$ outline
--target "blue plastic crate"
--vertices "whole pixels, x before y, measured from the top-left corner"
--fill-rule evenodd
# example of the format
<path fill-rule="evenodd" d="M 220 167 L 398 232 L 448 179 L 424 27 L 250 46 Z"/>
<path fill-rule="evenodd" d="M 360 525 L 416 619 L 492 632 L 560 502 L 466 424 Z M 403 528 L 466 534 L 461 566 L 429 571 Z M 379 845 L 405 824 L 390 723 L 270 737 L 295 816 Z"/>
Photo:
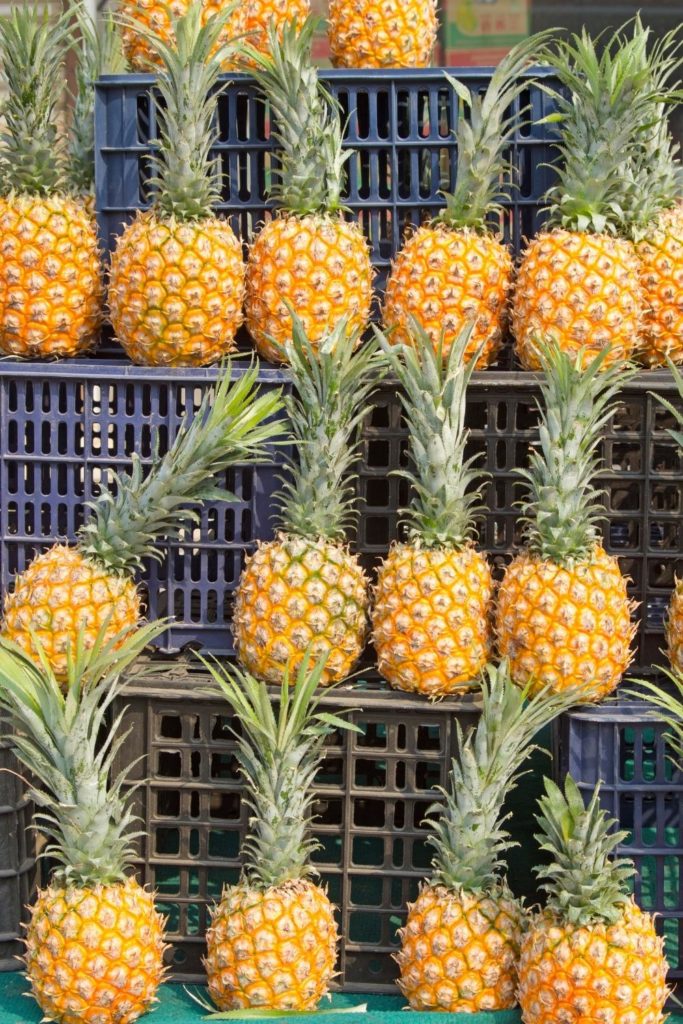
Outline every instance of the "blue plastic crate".
<path fill-rule="evenodd" d="M 57 541 L 73 540 L 84 517 L 84 504 L 97 496 L 99 484 L 112 471 L 127 470 L 134 450 L 149 465 L 155 434 L 159 439 L 162 454 L 172 442 L 186 412 L 195 412 L 207 387 L 219 377 L 217 368 L 174 370 L 138 367 L 119 362 L 69 360 L 64 362 L 35 364 L 0 361 L 0 590 L 4 591 L 35 555 Z M 232 503 L 206 502 L 199 525 L 163 547 L 164 560 L 147 562 L 143 581 L 149 617 L 173 616 L 174 622 L 158 641 L 159 650 L 172 653 L 192 642 L 216 653 L 233 654 L 232 638 L 229 626 L 232 595 L 246 555 L 259 539 L 271 537 L 272 494 L 276 491 L 285 448 L 274 446 L 272 461 L 262 465 L 236 466 L 225 473 L 224 484 L 238 499 Z M 286 385 L 287 374 L 272 368 L 262 368 L 258 379 L 263 390 Z M 242 375 L 247 363 L 233 362 L 233 375 Z"/>
<path fill-rule="evenodd" d="M 444 205 L 440 192 L 454 185 L 457 155 L 453 134 L 459 107 L 441 69 L 385 70 L 325 71 L 322 77 L 341 105 L 346 119 L 345 143 L 358 153 L 349 163 L 345 202 L 354 217 L 358 218 L 369 241 L 379 289 L 383 287 L 390 261 L 399 248 L 407 225 L 419 223 Z M 104 76 L 96 85 L 96 206 L 102 244 L 108 254 L 126 222 L 150 201 L 150 142 L 157 134 L 152 93 L 154 78 L 146 75 Z M 234 229 L 248 242 L 270 205 L 265 198 L 275 159 L 266 110 L 249 75 L 232 75 L 218 105 L 219 139 L 213 152 L 220 160 L 224 188 L 218 212 L 231 215 Z M 535 124 L 517 130 L 507 155 L 515 188 L 508 179 L 501 220 L 504 235 L 518 253 L 524 238 L 534 235 L 542 221 L 540 199 L 552 182 L 552 126 Z M 514 115 L 528 107 L 526 116 L 537 122 L 553 110 L 552 101 L 531 76 L 551 80 L 546 69 L 529 72 L 530 87 L 515 101 Z M 491 69 L 451 69 L 472 89 L 484 89 L 491 78 Z"/>
<path fill-rule="evenodd" d="M 634 860 L 637 870 L 634 880 L 634 895 L 640 906 L 656 915 L 656 930 L 665 937 L 667 957 L 670 965 L 669 983 L 683 982 L 683 862 L 680 853 L 683 842 L 683 775 L 672 763 L 670 750 L 664 738 L 665 727 L 654 718 L 650 707 L 642 701 L 619 698 L 614 702 L 576 710 L 562 717 L 554 728 L 554 773 L 559 782 L 569 771 L 588 801 L 597 782 L 601 782 L 601 804 L 629 835 L 617 852 Z"/>
<path fill-rule="evenodd" d="M 33 898 L 37 877 L 36 863 L 35 834 L 31 827 L 33 809 L 22 774 L 22 769 L 9 749 L 4 721 L 0 721 L 0 972 L 19 970 L 21 965 L 17 958 L 23 951 L 23 926 L 28 916 L 27 906 Z"/>

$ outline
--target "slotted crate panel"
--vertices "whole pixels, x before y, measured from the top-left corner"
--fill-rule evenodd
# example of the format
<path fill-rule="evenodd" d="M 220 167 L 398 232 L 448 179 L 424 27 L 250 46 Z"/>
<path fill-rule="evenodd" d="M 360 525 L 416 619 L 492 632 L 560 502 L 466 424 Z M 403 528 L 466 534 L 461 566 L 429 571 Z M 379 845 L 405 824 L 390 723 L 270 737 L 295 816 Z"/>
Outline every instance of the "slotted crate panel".
<path fill-rule="evenodd" d="M 403 71 L 385 69 L 372 71 L 324 71 L 322 78 L 341 104 L 346 146 L 357 151 L 348 163 L 344 203 L 360 222 L 370 244 L 373 263 L 378 272 L 376 284 L 382 289 L 391 258 L 399 249 L 406 227 L 433 215 L 445 204 L 439 192 L 454 186 L 457 157 L 453 134 L 458 115 L 458 103 L 440 68 Z M 109 253 L 124 224 L 151 201 L 150 141 L 157 137 L 151 75 L 104 76 L 97 84 L 96 115 L 96 204 L 102 244 Z M 222 191 L 218 212 L 231 217 L 234 229 L 247 242 L 272 207 L 265 197 L 276 163 L 267 110 L 259 98 L 251 77 L 231 74 L 218 104 L 219 137 L 213 153 L 219 158 Z M 541 224 L 540 198 L 552 182 L 552 127 L 543 124 L 521 125 L 526 118 L 538 122 L 552 110 L 552 101 L 527 73 L 530 83 L 510 112 L 521 121 L 506 155 L 510 169 L 499 223 L 517 253 L 524 237 L 531 237 Z M 472 90 L 484 89 L 490 80 L 491 69 L 452 69 Z M 549 80 L 548 70 L 538 69 L 532 74 Z"/>
<path fill-rule="evenodd" d="M 390 956 L 397 949 L 396 930 L 432 859 L 421 822 L 434 797 L 433 786 L 444 785 L 455 748 L 455 720 L 466 729 L 478 716 L 477 704 L 471 697 L 432 704 L 370 685 L 360 692 L 340 687 L 323 699 L 328 710 L 353 709 L 350 718 L 362 732 L 333 734 L 316 782 L 315 831 L 322 845 L 314 861 L 338 908 L 341 940 L 338 983 L 347 991 L 394 991 L 396 968 Z M 219 899 L 224 885 L 237 881 L 240 867 L 239 851 L 249 812 L 241 798 L 243 785 L 236 771 L 234 721 L 226 702 L 203 695 L 209 675 L 201 669 L 169 670 L 138 683 L 133 679 L 117 703 L 127 707 L 123 728 L 131 730 L 119 755 L 119 769 L 143 756 L 132 768 L 127 782 L 138 784 L 136 799 L 143 837 L 139 840 L 137 866 L 141 879 L 156 889 L 159 907 L 169 917 L 168 937 L 173 947 L 171 966 L 177 980 L 201 980 L 208 907 Z"/>
<path fill-rule="evenodd" d="M 186 412 L 195 413 L 207 388 L 219 378 L 217 369 L 172 371 L 128 366 L 121 363 L 65 361 L 34 366 L 23 363 L 0 362 L 0 583 L 4 591 L 35 555 L 57 540 L 72 540 L 83 520 L 86 503 L 94 499 L 101 481 L 129 468 L 131 452 L 136 452 L 149 465 L 156 431 L 162 454 L 173 440 Z M 163 547 L 163 560 L 147 562 L 143 582 L 149 618 L 172 616 L 175 621 L 159 640 L 160 649 L 173 652 L 191 641 L 223 654 L 233 652 L 229 624 L 232 596 L 246 553 L 255 546 L 256 539 L 270 536 L 272 505 L 283 449 L 273 449 L 274 462 L 230 468 L 221 481 L 238 499 L 231 503 L 206 502 L 198 525 Z M 263 389 L 279 388 L 286 377 L 275 369 L 262 369 L 259 382 Z M 246 364 L 233 363 L 234 376 L 242 374 Z"/>
<path fill-rule="evenodd" d="M 656 914 L 656 928 L 665 938 L 667 959 L 670 965 L 669 982 L 680 983 L 683 979 L 683 860 L 680 853 L 683 842 L 683 777 L 671 761 L 672 752 L 664 739 L 665 727 L 654 719 L 645 703 L 621 697 L 614 703 L 576 710 L 562 717 L 555 726 L 553 767 L 558 782 L 570 773 L 588 801 L 597 782 L 601 782 L 601 804 L 629 835 L 617 852 L 634 860 L 638 872 L 633 882 L 636 901 L 645 909 Z"/>
<path fill-rule="evenodd" d="M 31 828 L 32 808 L 21 774 L 23 770 L 9 749 L 4 721 L 0 720 L 0 972 L 19 970 L 21 965 L 16 958 L 24 951 L 22 923 L 27 919 L 27 907 L 32 898 L 36 882 L 36 863 L 35 834 Z"/>

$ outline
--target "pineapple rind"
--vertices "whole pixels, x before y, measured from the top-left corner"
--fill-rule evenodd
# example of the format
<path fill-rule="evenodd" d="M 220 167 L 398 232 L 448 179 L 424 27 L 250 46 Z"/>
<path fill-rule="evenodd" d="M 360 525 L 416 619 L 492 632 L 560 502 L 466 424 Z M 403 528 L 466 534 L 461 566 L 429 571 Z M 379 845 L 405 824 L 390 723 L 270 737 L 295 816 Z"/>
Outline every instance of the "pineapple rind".
<path fill-rule="evenodd" d="M 183 17 L 191 6 L 191 0 L 126 0 L 125 5 L 126 22 L 122 25 L 122 37 L 124 53 L 133 71 L 146 72 L 162 66 L 161 58 L 149 39 L 149 31 L 159 36 L 167 46 L 174 42 L 173 19 Z M 237 2 L 214 47 L 214 52 L 231 41 L 244 35 L 246 24 L 247 4 Z M 201 0 L 202 22 L 226 9 L 225 0 Z M 224 69 L 233 69 L 233 61 L 228 57 L 224 63 Z M 135 22 L 141 27 L 136 27 Z"/>
<path fill-rule="evenodd" d="M 646 235 L 636 246 L 640 270 L 640 279 L 644 300 L 644 312 L 641 338 L 637 352 L 638 357 L 649 366 L 666 365 L 668 359 L 677 364 L 683 363 L 683 208 L 679 205 L 663 212 L 652 222 Z"/>
<path fill-rule="evenodd" d="M 437 0 L 330 0 L 328 18 L 329 24 L 328 37 L 334 67 L 361 68 L 385 67 L 408 68 L 428 67 L 437 36 Z"/>

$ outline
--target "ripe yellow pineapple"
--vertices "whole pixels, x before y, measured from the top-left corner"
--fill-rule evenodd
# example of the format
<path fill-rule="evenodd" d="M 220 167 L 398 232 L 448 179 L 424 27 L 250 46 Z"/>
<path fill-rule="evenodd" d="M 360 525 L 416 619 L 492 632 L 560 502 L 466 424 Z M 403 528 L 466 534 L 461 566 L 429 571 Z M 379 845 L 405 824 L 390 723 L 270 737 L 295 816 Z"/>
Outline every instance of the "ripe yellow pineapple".
<path fill-rule="evenodd" d="M 102 286 L 96 231 L 91 217 L 80 201 L 66 193 L 68 164 L 65 142 L 58 124 L 57 110 L 64 85 L 64 58 L 71 41 L 70 11 L 65 12 L 55 24 L 50 21 L 48 9 L 18 4 L 0 19 L 0 49 L 8 93 L 3 109 L 4 125 L 0 143 L 0 354 L 34 358 L 77 356 L 96 345 L 101 322 Z"/>
<path fill-rule="evenodd" d="M 206 933 L 207 951 L 205 962 L 210 997 L 220 1010 L 260 1009 L 312 1011 L 327 993 L 336 963 L 337 928 L 332 906 L 324 889 L 311 880 L 315 872 L 309 860 L 319 844 L 310 835 L 314 799 L 312 788 L 323 754 L 324 739 L 335 729 L 357 728 L 343 719 L 318 710 L 320 696 L 315 693 L 324 672 L 324 657 L 311 669 L 310 654 L 302 662 L 290 692 L 288 674 L 282 681 L 277 714 L 273 711 L 266 684 L 235 668 L 205 663 L 242 727 L 237 753 L 250 813 L 250 834 L 242 845 L 242 876 L 236 885 L 226 887 Z"/>
<path fill-rule="evenodd" d="M 437 0 L 330 0 L 328 19 L 328 39 L 333 63 L 335 67 L 360 68 L 397 67 L 406 68 L 427 67 L 430 63 L 437 35 Z"/>
<path fill-rule="evenodd" d="M 525 546 L 508 566 L 498 592 L 496 630 L 500 655 L 509 659 L 513 679 L 520 685 L 581 688 L 588 700 L 599 701 L 614 690 L 631 660 L 630 644 L 636 628 L 631 622 L 632 605 L 617 559 L 606 553 L 599 541 L 597 526 L 603 511 L 594 479 L 600 463 L 596 454 L 602 428 L 614 412 L 614 396 L 632 372 L 627 364 L 611 361 L 607 348 L 585 365 L 581 351 L 573 358 L 552 344 L 537 351 L 545 375 L 541 382 L 539 446 L 532 452 L 529 468 L 517 470 L 530 488 L 523 504 Z"/>
<path fill-rule="evenodd" d="M 244 268 L 241 245 L 228 222 L 213 215 L 212 208 L 220 198 L 220 181 L 215 161 L 208 155 L 217 130 L 214 121 L 217 99 L 216 87 L 223 49 L 211 55 L 227 15 L 212 17 L 202 27 L 199 6 L 195 5 L 175 25 L 176 48 L 167 47 L 159 37 L 147 37 L 160 56 L 163 68 L 156 81 L 161 99 L 156 105 L 161 137 L 154 161 L 156 191 L 152 208 L 137 214 L 118 239 L 112 255 L 108 296 L 112 326 L 123 348 L 134 362 L 148 365 L 203 366 L 216 361 L 235 349 L 235 334 L 243 320 Z"/>
<path fill-rule="evenodd" d="M 435 220 L 416 229 L 405 241 L 395 259 L 387 282 L 382 315 L 391 340 L 406 344 L 410 339 L 413 318 L 429 334 L 435 347 L 443 339 L 443 354 L 447 357 L 452 343 L 467 323 L 474 324 L 466 357 L 479 352 L 479 369 L 490 365 L 497 357 L 507 325 L 509 300 L 513 284 L 513 263 L 509 249 L 491 230 L 489 217 L 499 211 L 506 148 L 518 126 L 518 118 L 508 111 L 528 83 L 518 78 L 538 48 L 540 37 L 535 35 L 514 48 L 499 64 L 484 95 L 475 94 L 449 75 L 445 76 L 461 102 L 457 130 L 458 161 L 454 191 L 443 193 L 447 205 Z"/>
<path fill-rule="evenodd" d="M 120 0 L 120 18 L 122 26 L 122 38 L 125 57 L 134 71 L 147 72 L 164 66 L 158 47 L 153 42 L 152 37 L 157 36 L 168 48 L 175 45 L 175 22 L 186 15 L 196 3 L 191 0 Z M 221 31 L 213 44 L 214 55 L 220 50 L 221 64 L 227 68 L 233 67 L 234 54 L 227 44 L 244 35 L 248 4 L 231 0 L 198 0 L 201 10 L 201 20 L 203 24 L 215 16 L 225 19 Z"/>
<path fill-rule="evenodd" d="M 541 369 L 536 344 L 539 338 L 551 340 L 572 356 L 581 353 L 585 364 L 599 352 L 608 349 L 611 362 L 630 358 L 639 339 L 644 304 L 634 243 L 625 236 L 623 205 L 626 187 L 625 165 L 637 142 L 638 120 L 633 112 L 645 74 L 632 46 L 607 46 L 599 58 L 593 41 L 584 30 L 582 35 L 559 41 L 544 55 L 567 92 L 554 92 L 561 120 L 557 182 L 547 193 L 548 227 L 529 242 L 518 270 L 513 307 L 513 325 L 517 354 L 525 369 Z"/>
<path fill-rule="evenodd" d="M 244 568 L 236 592 L 233 625 L 235 646 L 239 660 L 256 677 L 278 684 L 288 670 L 295 672 L 309 647 L 315 655 L 328 654 L 321 678 L 325 684 L 348 677 L 363 650 L 367 631 L 368 581 L 357 557 L 347 546 L 345 532 L 354 519 L 355 487 L 347 474 L 357 455 L 357 429 L 384 363 L 373 340 L 354 351 L 356 336 L 347 334 L 343 321 L 314 348 L 295 314 L 292 339 L 287 348 L 295 393 L 284 398 L 298 452 L 280 496 L 279 531 L 274 540 L 260 543 Z"/>
<path fill-rule="evenodd" d="M 537 818 L 541 831 L 537 838 L 552 862 L 537 869 L 547 895 L 546 907 L 532 917 L 521 946 L 518 995 L 524 1024 L 584 1024 L 588 1021 L 609 1021 L 618 1024 L 664 1024 L 664 1006 L 668 993 L 666 983 L 667 965 L 663 950 L 664 941 L 656 932 L 652 916 L 638 908 L 629 893 L 629 879 L 635 872 L 631 860 L 612 858 L 615 849 L 626 837 L 628 833 L 612 831 L 615 824 L 599 806 L 599 786 L 595 790 L 586 809 L 578 785 L 567 775 L 564 793 L 553 783 L 546 779 L 546 795 L 539 800 L 541 813 Z"/>
<path fill-rule="evenodd" d="M 255 65 L 252 71 L 269 103 L 273 135 L 278 144 L 278 169 L 273 171 L 276 180 L 269 193 L 279 206 L 276 215 L 264 224 L 251 246 L 246 275 L 246 324 L 260 356 L 271 361 L 282 361 L 282 347 L 292 332 L 291 308 L 299 315 L 309 340 L 316 344 L 343 319 L 349 333 L 361 332 L 367 324 L 372 296 L 372 272 L 367 243 L 357 222 L 344 220 L 341 196 L 345 163 L 351 153 L 342 154 L 339 107 L 321 86 L 311 58 L 311 43 L 318 19 L 309 18 L 298 33 L 296 25 L 287 25 L 279 42 L 272 25 L 270 29 L 270 58 L 248 48 L 246 52 Z"/>
<path fill-rule="evenodd" d="M 282 406 L 276 392 L 259 396 L 254 387 L 258 371 L 253 367 L 231 385 L 229 367 L 216 391 L 208 391 L 191 424 L 185 423 L 167 454 L 156 463 L 144 479 L 140 461 L 134 454 L 132 473 L 118 476 L 115 495 L 104 486 L 73 547 L 58 544 L 36 557 L 14 582 L 13 590 L 5 595 L 2 635 L 34 655 L 36 638 L 55 675 L 62 679 L 67 677 L 69 652 L 73 650 L 81 632 L 86 646 L 92 645 L 103 627 L 108 638 L 139 623 L 142 602 L 134 578 L 145 557 L 161 557 L 155 541 L 175 535 L 198 520 L 196 511 L 186 507 L 188 502 L 200 502 L 207 496 L 215 500 L 221 493 L 211 486 L 211 478 L 232 464 L 266 457 L 265 443 L 279 431 L 272 418 Z"/>
<path fill-rule="evenodd" d="M 496 668 L 489 665 L 482 677 L 482 713 L 478 725 L 465 736 L 456 720 L 457 748 L 443 802 L 433 804 L 424 823 L 432 830 L 427 839 L 435 852 L 430 879 L 421 887 L 417 900 L 410 906 L 406 924 L 399 932 L 402 948 L 396 957 L 400 970 L 399 987 L 413 1010 L 470 1013 L 511 1009 L 516 1005 L 517 965 L 526 916 L 522 902 L 511 894 L 504 873 L 504 858 L 513 844 L 504 826 L 507 818 L 502 805 L 522 774 L 521 765 L 533 749 L 534 736 L 573 701 L 569 690 L 557 695 L 542 694 L 527 702 L 528 693 L 513 685 L 505 662 Z"/>
<path fill-rule="evenodd" d="M 412 469 L 406 474 L 412 485 L 411 505 L 403 511 L 409 539 L 394 545 L 379 568 L 372 609 L 372 627 L 379 672 L 395 688 L 422 693 L 433 698 L 472 688 L 490 657 L 492 645 L 491 614 L 493 582 L 486 556 L 474 546 L 474 517 L 481 507 L 482 480 L 465 454 L 469 434 L 465 427 L 466 391 L 476 360 L 476 352 L 467 363 L 464 355 L 470 344 L 470 328 L 464 328 L 454 341 L 446 361 L 427 334 L 415 324 L 411 346 L 392 346 L 383 339 L 383 346 L 402 387 L 401 398 L 406 413 Z"/>
<path fill-rule="evenodd" d="M 55 865 L 48 885 L 37 893 L 26 932 L 25 966 L 32 993 L 46 1020 L 67 1024 L 130 1024 L 153 1006 L 164 972 L 164 920 L 154 907 L 153 894 L 143 889 L 127 871 L 132 858 L 131 831 L 136 822 L 128 799 L 121 791 L 122 776 L 110 779 L 113 759 L 123 739 L 118 733 L 121 715 L 103 728 L 107 713 L 121 688 L 121 675 L 165 624 L 158 623 L 106 640 L 104 628 L 90 650 L 81 644 L 73 651 L 64 694 L 45 656 L 37 667 L 14 645 L 0 639 L 0 707 L 10 722 L 15 753 L 31 774 L 35 804 L 40 808 L 34 823 L 47 841 L 45 853 Z"/>

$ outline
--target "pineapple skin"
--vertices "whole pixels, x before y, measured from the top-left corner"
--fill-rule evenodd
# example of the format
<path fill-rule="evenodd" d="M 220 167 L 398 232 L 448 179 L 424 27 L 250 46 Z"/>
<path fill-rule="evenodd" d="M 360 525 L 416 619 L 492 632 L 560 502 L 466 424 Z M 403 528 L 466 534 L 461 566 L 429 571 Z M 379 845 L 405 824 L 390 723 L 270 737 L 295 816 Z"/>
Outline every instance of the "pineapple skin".
<path fill-rule="evenodd" d="M 96 231 L 93 221 L 80 201 L 59 193 L 44 197 L 11 193 L 0 198 L 0 354 L 30 358 L 65 358 L 84 354 L 97 343 L 102 319 L 103 288 Z"/>
<path fill-rule="evenodd" d="M 372 271 L 367 243 L 357 223 L 345 221 L 336 216 L 311 214 L 305 216 L 287 215 L 279 216 L 265 224 L 252 244 L 246 270 L 246 324 L 260 357 L 272 362 L 282 362 L 284 357 L 277 346 L 284 344 L 291 335 L 291 316 L 286 303 L 291 305 L 302 321 L 307 336 L 313 345 L 345 317 L 349 333 L 363 330 L 368 323 L 372 298 Z"/>
<path fill-rule="evenodd" d="M 255 676 L 270 683 L 282 683 L 288 665 L 292 679 L 310 643 L 314 659 L 328 651 L 328 658 L 321 679 L 323 686 L 343 680 L 351 673 L 365 645 L 369 599 L 367 578 L 356 556 L 343 544 L 323 539 L 310 539 L 280 532 L 274 541 L 259 544 L 255 552 L 247 561 L 236 592 L 233 625 L 236 652 L 242 665 Z"/>
<path fill-rule="evenodd" d="M 683 363 L 683 207 L 677 206 L 663 213 L 658 219 L 649 235 L 636 245 L 640 268 L 640 277 L 645 306 L 643 327 L 640 345 L 637 353 L 640 359 L 649 366 L 666 365 L 667 357 L 677 364 Z"/>
<path fill-rule="evenodd" d="M 533 346 L 539 337 L 552 338 L 562 350 L 573 356 L 583 349 L 582 363 L 585 367 L 604 347 L 612 346 L 605 364 L 632 357 L 640 335 L 643 306 L 638 261 L 633 243 L 627 240 L 600 234 L 580 233 L 559 229 L 540 234 L 528 244 L 519 268 L 513 304 L 512 320 L 517 354 L 524 369 L 536 371 L 542 368 Z"/>
<path fill-rule="evenodd" d="M 210 996 L 221 1011 L 263 1007 L 275 1010 L 314 1010 L 327 991 L 336 963 L 337 928 L 331 903 L 322 888 L 305 879 L 299 879 L 261 890 L 242 884 L 227 889 L 215 910 L 206 936 L 207 950 L 205 965 Z"/>
<path fill-rule="evenodd" d="M 249 0 L 244 6 L 244 15 L 245 21 L 244 30 L 247 42 L 260 52 L 266 54 L 270 52 L 270 48 L 268 44 L 268 28 L 272 18 L 275 22 L 280 38 L 284 24 L 295 21 L 300 27 L 309 15 L 311 10 L 309 0 Z M 252 62 L 245 60 L 247 66 Z"/>
<path fill-rule="evenodd" d="M 620 919 L 614 925 L 603 922 L 580 927 L 563 922 L 548 910 L 533 918 L 521 946 L 518 995 L 524 1024 L 581 1024 L 585 1021 L 608 1021 L 612 1024 L 661 1024 L 666 1019 L 663 1011 L 668 992 L 666 984 L 667 965 L 663 950 L 664 940 L 656 934 L 652 916 L 639 909 L 631 898 L 626 905 Z"/>
<path fill-rule="evenodd" d="M 124 53 L 132 71 L 147 72 L 152 68 L 161 66 L 161 61 L 148 41 L 130 22 L 137 21 L 142 27 L 159 35 L 167 45 L 173 42 L 172 18 L 179 18 L 186 14 L 191 4 L 191 0 L 132 0 L 126 0 L 125 11 L 128 22 L 122 26 L 122 44 Z M 223 45 L 233 38 L 244 34 L 246 23 L 246 4 L 238 3 L 219 39 L 217 46 Z M 203 20 L 221 12 L 225 6 L 224 0 L 202 0 Z M 231 63 L 227 67 L 234 67 Z"/>
<path fill-rule="evenodd" d="M 474 328 L 463 358 L 469 360 L 483 344 L 477 364 L 478 369 L 486 368 L 494 361 L 500 349 L 507 324 L 509 300 L 513 281 L 513 262 L 508 249 L 494 237 L 468 230 L 455 230 L 444 225 L 422 226 L 407 239 L 395 259 L 387 284 L 383 310 L 383 320 L 392 343 L 410 344 L 410 318 L 414 317 L 437 346 L 443 333 L 443 354 L 446 358 L 454 340 L 466 324 L 474 321 Z"/>
<path fill-rule="evenodd" d="M 400 968 L 399 988 L 415 1011 L 478 1012 L 510 1009 L 516 1007 L 517 963 L 525 918 L 521 903 L 504 887 L 494 895 L 452 891 L 441 885 L 424 885 L 414 904 L 409 904 L 406 925 L 398 932 L 402 948 L 395 958 Z"/>
<path fill-rule="evenodd" d="M 493 598 L 493 581 L 486 557 L 469 543 L 461 549 L 415 547 L 408 544 L 395 544 L 379 569 L 372 610 L 373 641 L 377 655 L 379 672 L 394 688 L 435 697 L 469 690 L 490 658 L 492 651 L 491 603 Z"/>
<path fill-rule="evenodd" d="M 683 670 L 683 581 L 676 579 L 668 611 L 665 626 L 665 634 L 668 656 L 673 669 Z"/>
<path fill-rule="evenodd" d="M 617 560 L 597 544 L 589 559 L 575 561 L 571 566 L 563 567 L 524 551 L 510 563 L 499 588 L 496 615 L 496 632 L 500 657 L 509 659 L 512 678 L 521 686 L 533 681 L 532 694 L 549 685 L 555 693 L 572 686 L 580 687 L 587 700 L 600 701 L 616 688 L 632 658 L 630 645 L 636 631 L 630 617 L 634 606 L 627 595 L 627 580 L 622 574 Z"/>
<path fill-rule="evenodd" d="M 218 360 L 234 350 L 235 335 L 243 320 L 244 268 L 241 246 L 228 222 L 214 217 L 186 222 L 157 216 L 154 211 L 139 213 L 119 238 L 111 259 L 109 301 L 111 321 L 119 341 L 133 362 L 144 365 L 167 366 L 205 366 Z"/>
<path fill-rule="evenodd" d="M 330 0 L 328 37 L 333 65 L 337 67 L 356 68 L 370 68 L 391 67 L 412 68 L 427 67 L 430 63 L 437 33 L 437 6 L 435 0 Z"/>
<path fill-rule="evenodd" d="M 141 617 L 141 600 L 134 582 L 126 576 L 112 574 L 79 551 L 77 547 L 56 545 L 35 558 L 15 581 L 13 589 L 5 595 L 2 635 L 18 645 L 32 657 L 36 657 L 31 632 L 36 634 L 58 679 L 65 680 L 67 673 L 67 651 L 76 649 L 80 626 L 85 626 L 84 643 L 91 647 L 109 616 L 105 635 L 107 640 L 138 624 Z"/>
<path fill-rule="evenodd" d="M 80 887 L 51 886 L 39 892 L 27 929 L 25 958 L 26 971 L 35 997 L 46 1019 L 65 1024 L 129 1024 L 151 1008 L 164 975 L 163 959 L 165 947 L 163 935 L 164 920 L 154 907 L 153 896 L 130 877 L 124 882 Z"/>

